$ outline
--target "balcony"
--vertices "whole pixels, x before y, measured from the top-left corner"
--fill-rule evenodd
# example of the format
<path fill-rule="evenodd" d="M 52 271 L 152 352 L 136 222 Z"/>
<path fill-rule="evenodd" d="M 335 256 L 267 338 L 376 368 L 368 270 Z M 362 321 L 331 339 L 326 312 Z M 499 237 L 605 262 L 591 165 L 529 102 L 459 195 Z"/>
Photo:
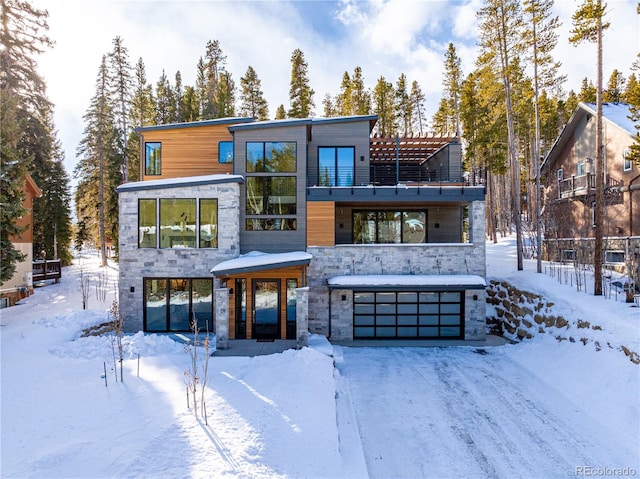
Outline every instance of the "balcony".
<path fill-rule="evenodd" d="M 587 174 L 576 176 L 572 175 L 570 178 L 559 181 L 558 188 L 560 198 L 568 198 L 588 195 L 589 193 L 593 192 L 595 185 L 595 176 L 591 173 L 585 173 Z"/>

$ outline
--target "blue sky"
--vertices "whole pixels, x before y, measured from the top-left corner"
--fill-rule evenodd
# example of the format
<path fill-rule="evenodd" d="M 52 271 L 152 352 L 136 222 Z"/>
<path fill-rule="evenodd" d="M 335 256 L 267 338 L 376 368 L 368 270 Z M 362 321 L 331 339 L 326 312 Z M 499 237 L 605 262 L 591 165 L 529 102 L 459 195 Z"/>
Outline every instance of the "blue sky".
<path fill-rule="evenodd" d="M 76 163 L 75 152 L 83 130 L 82 116 L 88 107 L 102 55 L 111 51 L 113 37 L 122 36 L 133 66 L 140 56 L 145 62 L 148 81 L 155 84 L 164 69 L 171 82 L 179 69 L 185 84 L 194 85 L 197 60 L 204 54 L 207 40 L 218 40 L 228 60 L 227 67 L 237 84 L 249 65 L 257 71 L 273 117 L 278 104 L 288 105 L 291 54 L 296 47 L 302 50 L 308 63 L 311 86 L 315 91 L 316 115 L 322 114 L 322 100 L 326 93 L 337 94 L 344 70 L 351 74 L 357 65 L 362 68 L 366 85 L 372 88 L 381 75 L 394 84 L 401 73 L 405 73 L 410 81 L 417 80 L 427 96 L 426 107 L 428 118 L 432 116 L 440 99 L 444 53 L 449 42 L 454 42 L 465 75 L 473 70 L 476 56 L 476 13 L 482 5 L 481 0 L 439 1 L 435 0 L 317 1 L 268 1 L 52 0 L 32 0 L 34 5 L 49 10 L 50 37 L 56 42 L 55 47 L 39 58 L 39 69 L 47 82 L 49 96 L 56 106 L 55 120 L 66 155 L 66 167 L 70 173 Z M 604 70 L 605 82 L 615 67 L 626 75 L 640 48 L 640 18 L 636 13 L 636 0 L 608 0 L 611 29 L 606 32 L 604 50 Z M 555 58 L 563 63 L 563 72 L 569 77 L 564 90 L 578 90 L 583 77 L 595 78 L 595 46 L 588 44 L 572 47 L 567 41 L 572 15 L 579 3 L 574 0 L 556 0 L 554 9 L 563 23 Z"/>

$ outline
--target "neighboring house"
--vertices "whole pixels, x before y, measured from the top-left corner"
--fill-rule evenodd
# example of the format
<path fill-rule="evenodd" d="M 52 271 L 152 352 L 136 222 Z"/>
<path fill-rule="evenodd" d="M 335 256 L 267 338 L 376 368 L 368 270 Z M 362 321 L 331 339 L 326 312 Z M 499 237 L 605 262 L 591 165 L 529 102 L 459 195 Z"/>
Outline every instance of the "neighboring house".
<path fill-rule="evenodd" d="M 574 113 L 542 163 L 542 175 L 546 178 L 544 216 L 547 259 L 555 260 L 577 260 L 588 262 L 593 248 L 595 192 L 595 154 L 596 104 L 580 102 Z M 605 160 L 604 176 L 605 182 L 603 217 L 603 233 L 606 238 L 604 257 L 605 263 L 611 266 L 631 265 L 637 276 L 637 267 L 640 254 L 640 168 L 629 159 L 629 147 L 634 142 L 637 131 L 630 117 L 629 105 L 622 103 L 603 103 L 603 140 Z"/>
<path fill-rule="evenodd" d="M 467 186 L 461 172 L 461 146 L 452 138 L 371 138 L 377 115 L 334 118 L 261 121 L 232 118 L 137 129 L 141 136 L 143 181 L 120 185 L 120 305 L 129 331 L 189 331 L 189 318 L 197 318 L 201 329 L 216 330 L 218 345 L 223 347 L 227 339 L 297 339 L 303 344 L 308 330 L 339 340 L 359 338 L 421 338 L 484 339 L 485 315 L 484 186 Z"/>
<path fill-rule="evenodd" d="M 23 254 L 25 255 L 25 260 L 16 265 L 16 269 L 12 278 L 0 284 L 0 304 L 2 307 L 14 305 L 16 301 L 25 297 L 33 292 L 32 268 L 33 254 L 33 199 L 40 196 L 41 192 L 31 176 L 27 174 L 24 187 L 24 197 L 23 206 L 27 209 L 27 213 L 17 221 L 18 226 L 26 228 L 18 237 L 12 236 L 10 239 L 14 247 Z"/>

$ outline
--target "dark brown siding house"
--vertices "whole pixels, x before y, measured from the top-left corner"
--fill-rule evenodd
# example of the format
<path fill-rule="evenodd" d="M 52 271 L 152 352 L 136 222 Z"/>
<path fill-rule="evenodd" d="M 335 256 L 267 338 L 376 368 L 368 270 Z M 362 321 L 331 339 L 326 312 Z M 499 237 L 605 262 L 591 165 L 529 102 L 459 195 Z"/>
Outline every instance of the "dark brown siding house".
<path fill-rule="evenodd" d="M 469 185 L 463 176 L 460 144 L 456 138 L 431 137 L 383 138 L 371 134 L 377 115 L 347 117 L 292 119 L 255 122 L 250 119 L 224 119 L 140 128 L 143 181 L 120 185 L 120 305 L 129 331 L 188 331 L 190 318 L 197 318 L 199 328 L 214 331 L 219 349 L 234 339 L 294 339 L 304 345 L 310 332 L 336 339 L 485 339 L 485 253 L 484 186 Z"/>
<path fill-rule="evenodd" d="M 589 262 L 594 243 L 595 169 L 595 122 L 596 106 L 590 103 L 580 103 L 543 162 L 541 168 L 542 176 L 545 180 L 544 204 L 545 252 L 547 259 L 571 262 L 581 256 L 581 261 Z M 629 147 L 634 141 L 637 133 L 636 126 L 630 119 L 629 105 L 624 103 L 603 103 L 603 143 L 605 151 L 604 231 L 605 241 L 604 262 L 608 266 L 630 274 L 638 281 L 638 266 L 640 258 L 640 168 L 632 163 L 629 157 Z"/>

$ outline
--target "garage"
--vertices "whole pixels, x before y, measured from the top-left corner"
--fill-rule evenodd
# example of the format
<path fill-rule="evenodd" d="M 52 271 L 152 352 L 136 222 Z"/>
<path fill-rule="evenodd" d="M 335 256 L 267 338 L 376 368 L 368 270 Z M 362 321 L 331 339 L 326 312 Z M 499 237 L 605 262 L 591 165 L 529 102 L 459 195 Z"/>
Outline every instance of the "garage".
<path fill-rule="evenodd" d="M 328 280 L 329 289 L 339 293 L 341 300 L 346 300 L 349 295 L 352 299 L 352 339 L 465 339 L 465 291 L 483 289 L 486 283 L 482 277 L 471 275 L 354 275 L 333 277 Z"/>

